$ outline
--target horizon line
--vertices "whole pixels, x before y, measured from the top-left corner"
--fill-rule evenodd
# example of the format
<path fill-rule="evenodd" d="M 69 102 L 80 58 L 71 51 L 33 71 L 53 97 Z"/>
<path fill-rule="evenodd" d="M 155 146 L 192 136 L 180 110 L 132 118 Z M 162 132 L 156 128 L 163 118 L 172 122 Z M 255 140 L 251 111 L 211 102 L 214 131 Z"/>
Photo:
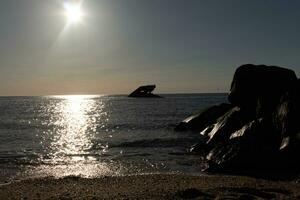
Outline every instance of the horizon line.
<path fill-rule="evenodd" d="M 74 93 L 76 94 L 56 94 L 38 95 L 0 95 L 0 97 L 44 97 L 67 96 L 127 96 L 130 94 L 78 94 Z M 230 92 L 179 92 L 175 93 L 154 93 L 157 94 L 162 95 L 166 95 L 187 94 L 227 94 Z"/>

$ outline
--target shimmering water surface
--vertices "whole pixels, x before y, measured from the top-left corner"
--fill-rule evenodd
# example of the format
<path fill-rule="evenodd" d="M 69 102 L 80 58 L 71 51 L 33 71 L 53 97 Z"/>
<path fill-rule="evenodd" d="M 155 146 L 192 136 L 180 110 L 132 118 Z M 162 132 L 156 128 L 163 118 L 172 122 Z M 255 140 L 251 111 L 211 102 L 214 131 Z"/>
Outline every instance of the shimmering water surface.
<path fill-rule="evenodd" d="M 96 177 L 104 175 L 118 175 L 139 173 L 175 172 L 198 173 L 204 165 L 197 156 L 186 154 L 186 150 L 199 139 L 196 133 L 180 133 L 172 131 L 176 124 L 186 117 L 210 105 L 226 102 L 226 94 L 191 94 L 177 95 L 162 95 L 166 98 L 152 99 L 129 98 L 121 95 L 111 96 L 56 96 L 34 97 L 0 97 L 0 182 L 14 179 L 42 177 L 48 176 L 61 177 L 70 175 L 88 177 Z"/>

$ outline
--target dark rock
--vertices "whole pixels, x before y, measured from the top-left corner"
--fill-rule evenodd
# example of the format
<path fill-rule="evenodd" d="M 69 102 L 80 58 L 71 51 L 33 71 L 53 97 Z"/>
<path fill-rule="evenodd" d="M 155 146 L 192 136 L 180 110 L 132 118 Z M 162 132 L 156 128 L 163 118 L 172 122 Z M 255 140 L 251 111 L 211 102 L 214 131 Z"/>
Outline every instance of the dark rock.
<path fill-rule="evenodd" d="M 250 122 L 245 125 L 240 129 L 236 131 L 231 134 L 230 139 L 238 138 L 242 138 L 246 139 L 251 138 L 256 139 L 260 139 L 262 143 L 269 144 L 274 144 L 275 148 L 279 147 L 280 140 L 280 136 L 279 132 L 275 129 L 271 120 L 269 119 L 260 118 Z"/>
<path fill-rule="evenodd" d="M 146 86 L 141 86 L 131 93 L 128 97 L 140 97 L 155 98 L 159 98 L 161 97 L 152 93 L 156 87 L 155 85 L 144 85 Z"/>
<path fill-rule="evenodd" d="M 205 141 L 201 141 L 191 146 L 190 150 L 189 148 L 189 153 L 203 155 L 207 154 L 211 149 L 210 148 L 206 143 Z"/>
<path fill-rule="evenodd" d="M 238 107 L 234 107 L 217 120 L 217 121 L 213 126 L 212 130 L 209 132 L 203 132 L 200 134 L 207 134 L 208 138 L 207 144 L 212 145 L 213 145 L 219 142 L 226 142 L 234 131 L 239 130 L 245 124 L 252 120 L 253 120 L 253 116 L 250 114 L 245 110 L 243 110 Z"/>
<path fill-rule="evenodd" d="M 280 164 L 282 169 L 287 169 L 291 171 L 299 171 L 300 167 L 300 161 L 299 157 L 300 153 L 300 132 L 293 137 L 287 137 L 283 138 L 281 144 L 280 149 L 279 156 L 278 160 L 280 160 Z"/>
<path fill-rule="evenodd" d="M 242 168 L 244 163 L 239 161 L 244 158 L 241 155 L 241 149 L 242 147 L 240 138 L 236 139 L 231 140 L 225 144 L 220 143 L 213 148 L 207 155 L 206 158 L 209 164 L 209 168 L 206 170 L 211 172 L 215 172 L 224 171 L 222 172 L 230 171 L 234 171 L 238 168 L 240 169 Z"/>
<path fill-rule="evenodd" d="M 281 162 L 292 167 L 300 168 L 300 160 L 296 159 L 300 154 L 300 80 L 298 79 L 297 83 L 286 92 L 281 98 L 280 102 L 275 111 L 273 115 L 273 121 L 275 128 L 279 131 L 281 135 L 280 156 Z"/>
<path fill-rule="evenodd" d="M 234 171 L 246 169 L 265 169 L 271 166 L 272 162 L 279 152 L 278 149 L 280 142 L 280 136 L 273 127 L 273 126 L 270 120 L 258 119 L 247 124 L 240 129 L 235 132 L 231 134 L 230 139 L 226 142 L 219 143 L 211 150 L 207 156 L 207 159 L 210 163 L 209 171 L 227 171 L 231 170 Z"/>
<path fill-rule="evenodd" d="M 233 107 L 235 108 L 232 108 L 222 116 L 218 118 L 214 124 L 209 126 L 200 133 L 205 139 L 206 137 L 206 142 L 202 141 L 194 145 L 190 148 L 190 152 L 200 154 L 207 152 L 213 148 L 216 144 L 225 142 L 229 140 L 231 135 L 234 131 L 238 130 L 242 127 L 248 122 L 252 120 L 252 115 L 249 115 L 248 111 L 242 110 L 238 107 Z"/>
<path fill-rule="evenodd" d="M 300 81 L 299 79 L 296 84 L 292 87 L 281 97 L 280 102 L 275 110 L 274 114 L 273 115 L 273 121 L 276 128 L 280 131 L 283 138 L 290 137 L 294 137 L 300 131 Z"/>
<path fill-rule="evenodd" d="M 185 131 L 189 130 L 196 131 L 200 131 L 204 129 L 208 126 L 216 122 L 218 118 L 225 114 L 228 110 L 232 108 L 232 105 L 224 103 L 222 104 L 213 106 L 206 109 L 200 113 L 191 116 L 187 118 L 181 122 L 175 127 L 175 131 Z"/>
<path fill-rule="evenodd" d="M 256 110 L 258 116 L 263 116 L 271 114 L 274 109 L 278 103 L 282 94 L 290 88 L 297 80 L 295 72 L 291 70 L 279 67 L 274 66 L 256 65 L 248 64 L 239 67 L 236 71 L 231 85 L 231 90 L 228 98 L 230 102 L 234 105 L 252 110 Z"/>
<path fill-rule="evenodd" d="M 300 165 L 300 80 L 297 79 L 295 73 L 291 70 L 273 66 L 257 65 L 252 65 L 248 64 L 240 67 L 236 70 L 231 87 L 231 91 L 228 98 L 232 105 L 226 104 L 212 107 L 200 114 L 191 117 L 182 122 L 177 128 L 177 130 L 194 130 L 201 131 L 202 139 L 198 144 L 192 146 L 191 153 L 198 153 L 208 161 L 208 170 L 215 172 L 245 173 L 251 172 L 259 176 L 266 173 L 261 173 L 262 171 L 269 172 L 279 170 L 287 172 L 290 175 L 299 173 Z"/>

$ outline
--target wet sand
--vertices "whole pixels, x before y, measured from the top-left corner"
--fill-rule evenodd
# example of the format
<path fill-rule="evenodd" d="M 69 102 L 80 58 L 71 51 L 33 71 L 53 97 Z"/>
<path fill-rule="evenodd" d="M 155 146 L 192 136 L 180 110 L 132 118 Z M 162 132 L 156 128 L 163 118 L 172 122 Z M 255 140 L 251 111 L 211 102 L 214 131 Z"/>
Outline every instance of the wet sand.
<path fill-rule="evenodd" d="M 89 179 L 74 177 L 68 177 L 60 179 L 49 178 L 26 180 L 14 182 L 0 186 L 0 199 L 300 199 L 300 183 L 280 181 L 271 181 L 246 177 L 234 176 L 198 176 L 166 174 L 149 174 L 147 175 L 140 175 L 96 178 L 97 179 Z"/>

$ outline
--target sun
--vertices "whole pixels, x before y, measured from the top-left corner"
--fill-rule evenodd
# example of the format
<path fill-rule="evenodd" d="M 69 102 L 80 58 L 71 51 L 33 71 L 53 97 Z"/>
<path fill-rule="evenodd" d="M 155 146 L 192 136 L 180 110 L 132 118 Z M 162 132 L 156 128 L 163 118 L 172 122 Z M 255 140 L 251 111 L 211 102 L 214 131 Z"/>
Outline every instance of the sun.
<path fill-rule="evenodd" d="M 82 8 L 81 10 L 81 5 L 82 4 L 78 3 L 65 2 L 64 4 L 65 14 L 67 18 L 69 24 L 75 24 L 82 21 L 83 15 Z"/>

